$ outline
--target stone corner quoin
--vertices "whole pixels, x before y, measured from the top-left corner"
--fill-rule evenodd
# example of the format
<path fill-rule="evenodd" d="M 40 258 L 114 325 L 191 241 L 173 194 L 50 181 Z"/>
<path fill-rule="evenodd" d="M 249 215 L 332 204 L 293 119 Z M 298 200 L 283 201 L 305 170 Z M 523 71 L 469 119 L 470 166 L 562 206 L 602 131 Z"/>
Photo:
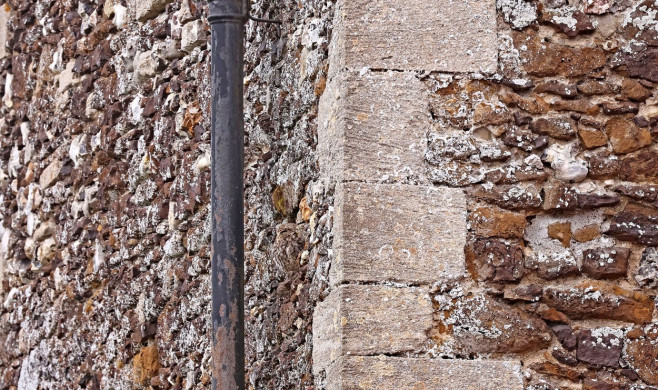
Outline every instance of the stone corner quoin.
<path fill-rule="evenodd" d="M 432 71 L 452 73 L 494 73 L 498 60 L 495 1 L 410 0 L 403 3 L 387 0 L 340 0 L 337 5 L 334 36 L 330 49 L 330 79 L 319 105 L 318 150 L 321 174 L 335 184 L 334 253 L 330 274 L 331 294 L 315 308 L 313 334 L 313 369 L 321 388 L 328 390 L 373 388 L 390 389 L 440 388 L 445 389 L 522 389 L 520 363 L 513 361 L 449 361 L 412 356 L 433 343 L 429 336 L 434 332 L 434 311 L 429 287 L 438 283 L 462 280 L 467 274 L 464 250 L 467 230 L 467 197 L 462 189 L 430 185 L 425 157 L 432 121 L 428 86 L 416 76 L 415 71 Z"/>

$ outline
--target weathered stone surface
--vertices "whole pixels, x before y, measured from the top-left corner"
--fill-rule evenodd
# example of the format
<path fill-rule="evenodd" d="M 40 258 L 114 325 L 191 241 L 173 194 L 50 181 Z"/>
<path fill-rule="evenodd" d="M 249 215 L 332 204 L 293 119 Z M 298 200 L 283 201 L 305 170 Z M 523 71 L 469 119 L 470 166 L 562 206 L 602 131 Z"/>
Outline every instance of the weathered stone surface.
<path fill-rule="evenodd" d="M 181 51 L 189 53 L 196 47 L 200 46 L 206 43 L 207 39 L 207 34 L 205 30 L 205 26 L 203 20 L 197 20 L 186 23 L 183 27 L 181 33 Z"/>
<path fill-rule="evenodd" d="M 587 149 L 591 149 L 607 145 L 608 140 L 605 132 L 598 129 L 596 129 L 580 126 L 578 132 L 583 147 Z"/>
<path fill-rule="evenodd" d="M 602 102 L 601 105 L 603 113 L 607 115 L 613 115 L 634 114 L 638 113 L 639 107 L 637 103 L 629 102 Z"/>
<path fill-rule="evenodd" d="M 651 321 L 654 308 L 653 300 L 644 294 L 623 289 L 619 287 L 599 282 L 588 282 L 569 288 L 549 287 L 543 290 L 542 302 L 564 313 L 572 319 L 588 319 L 592 318 L 617 320 L 638 323 L 647 323 Z"/>
<path fill-rule="evenodd" d="M 576 370 L 561 366 L 552 362 L 542 362 L 530 365 L 530 369 L 539 373 L 542 374 L 553 377 L 566 379 L 572 382 L 578 382 L 581 377 L 581 373 Z"/>
<path fill-rule="evenodd" d="M 654 247 L 649 247 L 644 250 L 640 264 L 635 274 L 635 279 L 640 286 L 654 289 L 658 287 L 658 248 Z"/>
<path fill-rule="evenodd" d="M 158 352 L 157 345 L 153 344 L 143 348 L 133 359 L 133 373 L 135 382 L 139 384 L 144 384 L 157 374 L 160 368 L 160 364 L 158 358 L 159 353 Z"/>
<path fill-rule="evenodd" d="M 527 223 L 524 215 L 519 213 L 515 213 L 500 209 L 492 206 L 493 207 L 479 207 L 468 215 L 468 222 L 470 227 L 476 234 L 487 237 L 518 238 L 522 238 L 525 227 Z"/>
<path fill-rule="evenodd" d="M 628 332 L 627 336 L 626 347 L 624 351 L 624 359 L 639 376 L 642 380 L 651 385 L 658 385 L 658 325 L 654 324 L 641 328 L 635 328 Z"/>
<path fill-rule="evenodd" d="M 547 135 L 557 139 L 566 140 L 572 139 L 575 135 L 575 130 L 576 126 L 574 121 L 566 118 L 540 118 L 531 123 L 531 129 L 538 134 Z"/>
<path fill-rule="evenodd" d="M 627 156 L 622 159 L 620 163 L 620 177 L 622 180 L 639 182 L 648 182 L 654 184 L 658 184 L 658 172 L 655 168 L 658 164 L 658 145 L 644 150 L 638 151 L 638 153 Z"/>
<path fill-rule="evenodd" d="M 620 201 L 619 197 L 615 195 L 597 194 L 577 194 L 578 206 L 582 209 L 591 209 L 603 207 L 609 207 L 617 205 Z"/>
<path fill-rule="evenodd" d="M 595 179 L 611 179 L 619 177 L 622 164 L 618 157 L 610 154 L 606 151 L 597 152 L 587 156 L 589 164 L 589 169 L 588 176 Z M 629 173 L 629 176 L 637 174 L 635 173 Z"/>
<path fill-rule="evenodd" d="M 456 189 L 427 187 L 406 185 L 345 183 L 337 190 L 334 249 L 336 254 L 331 271 L 331 279 L 334 284 L 346 281 L 391 281 L 415 283 L 432 283 L 445 277 L 456 277 L 465 273 L 464 254 L 463 249 L 466 242 L 466 208 L 463 191 Z"/>
<path fill-rule="evenodd" d="M 601 236 L 599 225 L 595 223 L 595 224 L 588 225 L 574 231 L 573 238 L 576 242 L 582 243 L 586 242 L 591 241 Z"/>
<path fill-rule="evenodd" d="M 548 237 L 559 240 L 565 248 L 570 246 L 572 236 L 571 223 L 569 222 L 556 222 L 549 225 L 547 231 Z"/>
<path fill-rule="evenodd" d="M 590 17 L 581 11 L 566 8 L 542 12 L 541 21 L 570 37 L 574 37 L 580 34 L 592 32 L 595 28 Z"/>
<path fill-rule="evenodd" d="M 504 298 L 507 300 L 516 301 L 537 302 L 541 297 L 542 291 L 542 287 L 534 284 L 528 285 L 523 285 L 511 287 L 507 287 L 504 292 Z"/>
<path fill-rule="evenodd" d="M 459 352 L 464 354 L 481 353 L 515 353 L 541 349 L 546 347 L 552 338 L 551 333 L 543 321 L 523 311 L 482 294 L 472 294 L 454 297 L 455 293 L 437 295 L 435 299 L 438 309 L 436 318 L 439 323 L 437 331 L 433 336 L 439 347 L 444 346 L 454 352 Z"/>
<path fill-rule="evenodd" d="M 524 273 L 523 262 L 523 244 L 519 241 L 514 241 L 508 242 L 503 240 L 491 239 L 485 239 L 479 238 L 465 248 L 467 266 L 469 270 L 474 277 L 480 280 L 496 282 L 512 282 L 520 280 Z"/>
<path fill-rule="evenodd" d="M 641 83 L 634 79 L 627 78 L 623 80 L 621 92 L 623 96 L 631 100 L 636 101 L 643 101 L 647 99 L 651 95 L 651 91 L 643 86 Z"/>
<path fill-rule="evenodd" d="M 174 0 L 131 0 L 132 4 L 134 7 L 137 20 L 143 22 L 156 16 L 165 9 L 166 5 L 172 2 Z"/>
<path fill-rule="evenodd" d="M 620 87 L 616 85 L 609 83 L 605 81 L 595 80 L 586 80 L 578 85 L 578 90 L 582 93 L 589 96 L 594 95 L 600 95 L 615 94 L 620 91 Z"/>
<path fill-rule="evenodd" d="M 602 279 L 624 277 L 626 274 L 630 252 L 629 248 L 614 247 L 612 248 L 606 248 L 592 249 L 583 251 L 583 261 L 582 268 L 583 272 L 596 279 Z"/>
<path fill-rule="evenodd" d="M 534 92 L 539 93 L 548 93 L 553 94 L 564 97 L 571 98 L 578 96 L 578 88 L 574 85 L 570 85 L 559 82 L 560 81 L 551 80 L 539 84 L 535 87 Z"/>
<path fill-rule="evenodd" d="M 605 65 L 606 58 L 605 53 L 602 49 L 586 47 L 580 48 L 576 48 L 565 45 L 541 41 L 537 36 L 521 33 L 514 34 L 515 47 L 525 47 L 525 50 L 520 52 L 525 70 L 530 74 L 536 76 L 555 76 L 560 75 L 570 77 L 581 76 L 589 73 Z"/>
<path fill-rule="evenodd" d="M 520 364 L 516 361 L 478 360 L 455 360 L 377 356 L 357 357 L 346 356 L 337 361 L 328 371 L 327 378 L 327 390 L 356 390 L 365 389 L 398 390 L 432 389 L 453 390 L 496 390 L 500 389 L 523 390 L 523 383 Z"/>
<path fill-rule="evenodd" d="M 649 48 L 641 47 L 637 50 L 630 50 L 620 55 L 617 64 L 624 65 L 626 66 L 629 76 L 634 77 L 638 77 L 655 82 L 658 82 L 658 49 L 654 48 Z"/>
<path fill-rule="evenodd" d="M 42 190 L 44 190 L 52 185 L 58 178 L 61 170 L 63 166 L 63 162 L 59 160 L 55 160 L 48 165 L 42 172 L 39 179 L 39 183 Z"/>
<path fill-rule="evenodd" d="M 503 208 L 514 210 L 529 210 L 539 208 L 542 202 L 542 197 L 538 186 L 531 184 L 524 184 L 522 185 L 505 185 L 497 186 L 492 189 L 489 189 L 482 186 L 478 186 L 469 190 L 469 194 L 481 199 L 489 201 Z"/>
<path fill-rule="evenodd" d="M 653 208 L 631 203 L 626 206 L 621 212 L 614 216 L 609 229 L 606 233 L 622 240 L 633 241 L 642 244 L 656 246 L 658 245 L 658 210 Z"/>
<path fill-rule="evenodd" d="M 581 330 L 578 336 L 578 343 L 577 358 L 581 361 L 593 365 L 611 367 L 620 367 L 619 361 L 623 347 L 623 331 L 616 329 L 606 328 L 591 329 Z"/>
<path fill-rule="evenodd" d="M 4 4 L 0 6 L 0 60 L 8 55 L 6 46 L 10 38 L 10 32 L 8 28 L 8 22 L 11 15 L 11 9 L 8 4 Z"/>
<path fill-rule="evenodd" d="M 550 327 L 556 335 L 560 343 L 566 350 L 571 351 L 575 350 L 577 346 L 578 339 L 577 335 L 573 330 L 571 326 L 567 324 L 554 324 Z"/>
<path fill-rule="evenodd" d="M 330 52 L 334 71 L 342 69 L 359 70 L 365 67 L 381 69 L 442 71 L 447 72 L 494 72 L 497 64 L 496 23 L 495 1 L 491 0 L 481 1 L 471 0 L 454 3 L 444 0 L 413 0 L 405 2 L 405 7 L 398 7 L 384 0 L 344 0 L 337 3 L 337 28 Z M 432 9 L 431 14 L 426 11 Z"/>
<path fill-rule="evenodd" d="M 427 110 L 427 93 L 422 83 L 411 73 L 367 73 L 362 75 L 343 74 L 330 82 L 321 99 L 319 108 L 318 149 L 321 170 L 327 176 L 340 181 L 358 180 L 362 181 L 403 180 L 407 178 L 423 178 L 425 171 L 423 155 L 427 144 L 426 133 L 430 127 L 430 119 Z"/>
<path fill-rule="evenodd" d="M 626 154 L 640 149 L 652 144 L 652 139 L 651 135 L 647 129 L 639 128 L 631 121 L 626 120 L 622 118 L 611 118 L 606 124 L 606 131 L 614 151 L 619 154 Z"/>
<path fill-rule="evenodd" d="M 314 314 L 313 345 L 313 369 L 316 374 L 344 355 L 363 355 L 388 354 L 420 350 L 428 338 L 427 333 L 432 325 L 432 304 L 427 290 L 420 288 L 397 288 L 384 286 L 344 285 L 334 289 L 326 300 L 318 304 Z"/>

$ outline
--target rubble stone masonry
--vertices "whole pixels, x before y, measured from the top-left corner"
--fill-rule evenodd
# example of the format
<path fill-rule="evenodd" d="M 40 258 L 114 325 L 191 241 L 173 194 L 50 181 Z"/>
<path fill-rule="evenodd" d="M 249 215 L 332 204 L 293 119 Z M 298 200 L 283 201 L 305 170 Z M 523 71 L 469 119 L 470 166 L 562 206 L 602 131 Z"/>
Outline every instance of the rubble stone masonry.
<path fill-rule="evenodd" d="M 250 389 L 360 390 L 369 389 L 658 390 L 658 89 L 658 3 L 654 0 L 310 0 L 254 1 L 253 14 L 283 20 L 282 26 L 247 23 L 245 67 L 245 209 L 247 382 Z M 209 183 L 209 31 L 206 2 L 194 0 L 6 0 L 0 6 L 0 389 L 210 389 Z"/>

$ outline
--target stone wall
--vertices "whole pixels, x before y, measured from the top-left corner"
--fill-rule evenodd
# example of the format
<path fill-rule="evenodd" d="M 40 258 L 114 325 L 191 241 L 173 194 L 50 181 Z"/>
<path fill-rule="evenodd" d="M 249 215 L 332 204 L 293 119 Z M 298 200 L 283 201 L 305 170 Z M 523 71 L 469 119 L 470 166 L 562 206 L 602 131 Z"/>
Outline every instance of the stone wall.
<path fill-rule="evenodd" d="M 604 0 L 392 1 L 343 1 L 338 1 L 327 89 L 320 102 L 319 149 L 321 173 L 337 184 L 330 296 L 317 307 L 314 322 L 314 370 L 318 386 L 330 389 L 502 388 L 549 389 L 649 389 L 658 387 L 658 364 L 656 299 L 658 210 L 656 187 L 658 183 L 658 105 L 655 84 L 658 80 L 658 7 L 654 1 Z"/>
<path fill-rule="evenodd" d="M 209 33 L 205 2 L 193 0 L 10 0 L 0 6 L 0 152 L 0 389 L 210 388 L 209 253 L 210 234 L 209 205 Z M 327 71 L 327 52 L 334 12 L 332 1 L 306 0 L 276 2 L 254 1 L 253 14 L 283 20 L 282 27 L 248 22 L 245 64 L 246 283 L 248 382 L 252 389 L 306 388 L 314 383 L 311 371 L 311 317 L 316 299 L 323 295 L 328 278 L 332 193 L 317 181 L 318 171 L 315 153 L 317 101 L 324 88 Z"/>
<path fill-rule="evenodd" d="M 273 3 L 254 1 L 255 15 L 282 19 L 283 26 L 247 24 L 245 71 L 245 170 L 247 382 L 255 389 L 658 389 L 658 315 L 655 309 L 658 284 L 658 58 L 658 6 L 652 0 L 302 0 Z M 209 388 L 209 327 L 209 38 L 205 4 L 197 0 L 15 1 L 0 5 L 0 150 L 0 388 Z"/>

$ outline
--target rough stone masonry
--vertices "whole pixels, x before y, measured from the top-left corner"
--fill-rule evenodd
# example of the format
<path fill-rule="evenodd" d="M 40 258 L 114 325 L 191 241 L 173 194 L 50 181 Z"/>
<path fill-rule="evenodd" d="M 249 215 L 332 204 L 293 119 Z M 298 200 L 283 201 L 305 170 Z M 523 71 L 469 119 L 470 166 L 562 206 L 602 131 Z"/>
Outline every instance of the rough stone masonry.
<path fill-rule="evenodd" d="M 658 388 L 658 142 L 658 6 L 654 0 L 285 0 L 273 4 L 256 0 L 252 13 L 284 21 L 281 27 L 247 23 L 245 69 L 245 209 L 247 380 L 250 389 L 418 389 L 633 390 Z M 210 387 L 209 314 L 209 37 L 205 3 L 197 0 L 9 0 L 0 6 L 0 389 L 205 389 Z"/>

